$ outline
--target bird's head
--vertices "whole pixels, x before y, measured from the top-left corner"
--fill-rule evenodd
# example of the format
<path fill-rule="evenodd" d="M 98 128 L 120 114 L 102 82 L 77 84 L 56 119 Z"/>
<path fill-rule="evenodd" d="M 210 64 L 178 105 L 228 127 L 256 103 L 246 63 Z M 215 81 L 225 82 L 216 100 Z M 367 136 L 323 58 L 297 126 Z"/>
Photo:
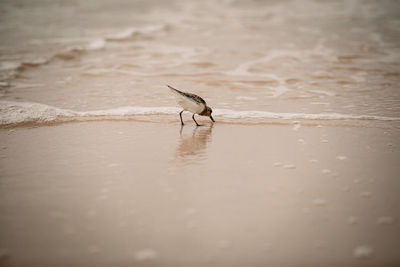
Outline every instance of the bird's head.
<path fill-rule="evenodd" d="M 209 116 L 212 121 L 215 122 L 215 121 L 212 116 L 212 109 L 210 107 L 206 106 L 206 109 L 205 116 Z"/>

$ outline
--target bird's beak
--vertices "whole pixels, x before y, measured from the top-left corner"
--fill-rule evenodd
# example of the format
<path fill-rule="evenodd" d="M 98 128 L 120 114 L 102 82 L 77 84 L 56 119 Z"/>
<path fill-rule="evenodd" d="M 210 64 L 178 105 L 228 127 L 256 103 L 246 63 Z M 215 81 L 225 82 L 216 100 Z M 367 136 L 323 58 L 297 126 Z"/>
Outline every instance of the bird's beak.
<path fill-rule="evenodd" d="M 214 123 L 215 121 L 211 115 L 210 114 L 210 118 Z"/>

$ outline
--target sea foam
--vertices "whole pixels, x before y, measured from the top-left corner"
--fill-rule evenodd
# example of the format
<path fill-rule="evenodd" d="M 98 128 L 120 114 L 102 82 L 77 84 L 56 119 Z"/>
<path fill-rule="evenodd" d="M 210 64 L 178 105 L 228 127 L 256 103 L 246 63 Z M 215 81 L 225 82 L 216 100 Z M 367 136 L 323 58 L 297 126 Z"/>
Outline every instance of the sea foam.
<path fill-rule="evenodd" d="M 0 101 L 0 126 L 20 125 L 30 123 L 51 123 L 75 121 L 84 121 L 108 119 L 127 119 L 134 116 L 171 115 L 177 115 L 181 108 L 173 107 L 153 107 L 131 106 L 121 107 L 110 109 L 86 111 L 77 111 L 66 109 L 56 107 L 38 103 L 24 102 Z M 350 120 L 354 121 L 361 120 L 386 121 L 400 121 L 399 117 L 389 117 L 366 115 L 351 115 L 335 113 L 321 113 L 317 114 L 295 113 L 280 113 L 261 111 L 241 111 L 226 109 L 214 109 L 213 115 L 221 121 L 232 121 L 233 118 L 236 121 L 247 122 L 251 121 L 264 122 L 271 120 L 287 120 L 291 122 L 294 120 L 327 120 L 332 121 Z"/>
<path fill-rule="evenodd" d="M 64 60 L 66 61 L 76 59 L 91 51 L 98 50 L 105 48 L 109 42 L 122 42 L 133 38 L 138 39 L 144 39 L 149 38 L 156 33 L 160 33 L 162 34 L 170 30 L 172 26 L 166 23 L 167 24 L 161 24 L 142 26 L 143 27 L 130 28 L 101 37 L 90 39 L 78 45 L 68 46 L 60 50 L 43 57 L 29 60 L 11 61 L 5 61 L 0 63 L 0 73 L 9 79 L 14 78 L 17 74 L 26 70 L 26 69 L 38 67 L 48 64 L 56 60 Z M 34 44 L 41 44 L 44 42 L 40 40 L 34 40 Z M 63 40 L 66 43 L 76 40 Z"/>
<path fill-rule="evenodd" d="M 180 109 L 173 107 L 140 107 L 136 106 L 126 107 L 121 107 L 113 109 L 88 111 L 74 111 L 72 110 L 59 108 L 43 104 L 26 102 L 22 102 L 0 101 L 0 126 L 25 124 L 30 123 L 44 123 L 57 122 L 80 121 L 113 118 L 121 119 L 125 116 L 146 115 L 167 115 L 176 113 Z"/>

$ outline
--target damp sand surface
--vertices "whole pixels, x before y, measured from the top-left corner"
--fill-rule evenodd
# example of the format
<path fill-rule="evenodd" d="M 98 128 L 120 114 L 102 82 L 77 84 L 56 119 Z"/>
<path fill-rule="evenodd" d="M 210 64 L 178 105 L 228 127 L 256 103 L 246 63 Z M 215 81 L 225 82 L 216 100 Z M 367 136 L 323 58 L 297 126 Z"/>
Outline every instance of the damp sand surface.
<path fill-rule="evenodd" d="M 0 198 L 0 266 L 397 266 L 400 260 L 398 193 L 400 144 L 396 127 L 387 129 L 356 127 L 304 126 L 295 129 L 292 125 L 240 125 L 221 123 L 196 127 L 189 121 L 182 129 L 178 122 L 99 121 L 58 124 L 51 126 L 4 128 L 0 130 L 0 157 L 1 175 Z"/>

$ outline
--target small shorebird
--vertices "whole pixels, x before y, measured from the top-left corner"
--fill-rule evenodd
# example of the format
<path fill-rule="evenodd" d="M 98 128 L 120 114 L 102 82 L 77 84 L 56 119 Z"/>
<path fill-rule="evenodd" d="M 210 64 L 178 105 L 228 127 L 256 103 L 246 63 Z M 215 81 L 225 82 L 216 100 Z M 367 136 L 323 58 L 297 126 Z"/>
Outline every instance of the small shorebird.
<path fill-rule="evenodd" d="M 200 126 L 197 122 L 194 117 L 196 113 L 197 114 L 203 116 L 208 116 L 213 121 L 211 122 L 215 122 L 211 114 L 212 114 L 212 110 L 201 97 L 194 94 L 190 93 L 183 92 L 172 87 L 168 85 L 167 85 L 175 95 L 178 100 L 178 104 L 184 109 L 178 114 L 180 115 L 181 125 L 184 125 L 182 118 L 182 114 L 184 111 L 188 111 L 193 113 L 192 118 L 198 127 L 199 126 Z"/>

